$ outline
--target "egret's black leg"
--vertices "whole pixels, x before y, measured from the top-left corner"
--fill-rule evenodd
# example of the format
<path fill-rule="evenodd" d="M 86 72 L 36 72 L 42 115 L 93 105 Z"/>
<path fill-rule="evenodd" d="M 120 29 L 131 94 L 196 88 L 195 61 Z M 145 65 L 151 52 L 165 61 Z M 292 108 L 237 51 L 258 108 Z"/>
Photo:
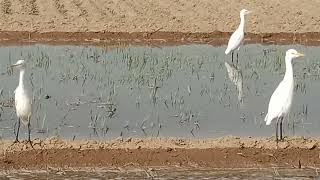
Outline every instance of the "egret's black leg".
<path fill-rule="evenodd" d="M 15 143 L 19 142 L 18 138 L 19 134 L 20 124 L 20 118 L 18 118 L 17 126 L 16 137 L 14 143 Z"/>
<path fill-rule="evenodd" d="M 283 119 L 285 118 L 281 117 L 280 120 L 280 140 L 283 140 L 283 124 L 282 126 L 283 123 Z"/>
<path fill-rule="evenodd" d="M 238 51 L 237 53 L 237 65 L 238 63 Z"/>
<path fill-rule="evenodd" d="M 29 136 L 31 136 L 31 132 L 30 123 L 28 123 L 28 141 L 31 141 L 31 137 Z"/>
<path fill-rule="evenodd" d="M 277 118 L 276 127 L 276 142 L 278 145 L 278 132 L 279 122 L 279 118 Z"/>
<path fill-rule="evenodd" d="M 233 62 L 233 57 L 234 53 L 233 50 L 231 55 L 232 57 L 232 64 Z"/>
<path fill-rule="evenodd" d="M 31 132 L 30 123 L 30 119 L 29 119 L 28 123 L 27 127 L 28 125 L 28 142 L 30 143 L 31 147 L 33 147 L 31 139 Z"/>

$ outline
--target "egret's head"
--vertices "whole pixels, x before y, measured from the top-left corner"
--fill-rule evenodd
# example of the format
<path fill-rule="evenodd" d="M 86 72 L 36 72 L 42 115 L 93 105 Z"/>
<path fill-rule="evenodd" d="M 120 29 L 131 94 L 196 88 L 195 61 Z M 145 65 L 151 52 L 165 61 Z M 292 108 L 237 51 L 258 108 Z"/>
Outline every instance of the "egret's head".
<path fill-rule="evenodd" d="M 293 49 L 290 49 L 286 51 L 286 57 L 290 58 L 291 59 L 304 56 L 304 54 L 300 53 Z"/>
<path fill-rule="evenodd" d="M 243 9 L 240 11 L 240 15 L 246 15 L 250 13 L 251 12 L 245 9 Z"/>
<path fill-rule="evenodd" d="M 11 67 L 22 68 L 26 67 L 25 66 L 25 61 L 23 60 L 18 60 L 16 63 L 11 65 Z"/>

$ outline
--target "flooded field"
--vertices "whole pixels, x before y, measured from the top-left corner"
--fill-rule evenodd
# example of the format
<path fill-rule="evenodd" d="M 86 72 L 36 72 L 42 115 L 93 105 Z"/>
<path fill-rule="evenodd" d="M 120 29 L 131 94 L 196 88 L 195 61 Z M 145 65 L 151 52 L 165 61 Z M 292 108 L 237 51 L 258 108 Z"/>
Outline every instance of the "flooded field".
<path fill-rule="evenodd" d="M 217 137 L 227 135 L 252 136 L 270 136 L 275 132 L 272 126 L 266 127 L 263 121 L 270 97 L 277 85 L 282 80 L 285 69 L 284 62 L 284 54 L 287 49 L 294 48 L 306 54 L 306 58 L 298 59 L 294 62 L 295 86 L 295 96 L 290 121 L 286 120 L 285 133 L 289 134 L 313 136 L 319 135 L 318 109 L 320 82 L 319 48 L 298 45 L 280 46 L 246 45 L 240 50 L 238 64 L 231 63 L 231 57 L 224 54 L 225 46 L 217 47 L 209 45 L 198 45 L 194 44 L 164 47 L 134 46 L 116 46 L 108 47 L 80 46 L 56 46 L 38 44 L 26 46 L 12 46 L 0 48 L 1 94 L 0 98 L 1 104 L 0 134 L 2 138 L 13 138 L 16 118 L 13 106 L 13 93 L 18 83 L 19 72 L 11 69 L 9 65 L 20 59 L 25 59 L 27 63 L 26 82 L 33 94 L 34 100 L 32 122 L 32 137 L 50 137 L 55 135 L 67 138 L 77 139 L 82 138 L 111 138 L 120 136 L 129 137 L 135 136 L 142 137 L 146 136 L 209 137 Z M 26 128 L 21 128 L 22 132 L 26 133 Z"/>
<path fill-rule="evenodd" d="M 266 45 L 252 44 L 243 46 L 239 52 L 238 62 L 235 54 L 233 63 L 230 56 L 224 54 L 225 46 L 216 46 L 195 44 L 171 46 L 146 46 L 134 45 L 112 46 L 84 46 L 66 45 L 60 46 L 36 44 L 32 45 L 0 47 L 0 80 L 2 84 L 0 88 L 0 122 L 1 148 L 0 165 L 4 170 L 0 173 L 0 177 L 13 178 L 53 178 L 57 179 L 85 177 L 95 179 L 106 177 L 115 179 L 132 178 L 150 178 L 159 179 L 176 178 L 261 179 L 288 178 L 305 179 L 314 179 L 318 177 L 319 157 L 319 132 L 318 109 L 320 81 L 319 47 L 296 45 Z M 285 70 L 284 61 L 285 50 L 293 47 L 307 56 L 294 61 L 295 87 L 295 96 L 290 120 L 285 120 L 285 133 L 290 136 L 295 135 L 276 145 L 273 138 L 268 138 L 274 134 L 273 126 L 265 126 L 264 119 L 270 97 L 274 90 L 282 79 Z M 33 145 L 32 149 L 26 142 L 11 145 L 17 120 L 14 108 L 13 94 L 18 82 L 19 72 L 9 67 L 19 59 L 25 59 L 27 64 L 25 81 L 33 96 L 32 136 Z M 21 130 L 21 138 L 27 138 L 24 126 Z M 311 136 L 309 138 L 295 136 Z M 70 167 L 65 169 L 58 167 Z"/>

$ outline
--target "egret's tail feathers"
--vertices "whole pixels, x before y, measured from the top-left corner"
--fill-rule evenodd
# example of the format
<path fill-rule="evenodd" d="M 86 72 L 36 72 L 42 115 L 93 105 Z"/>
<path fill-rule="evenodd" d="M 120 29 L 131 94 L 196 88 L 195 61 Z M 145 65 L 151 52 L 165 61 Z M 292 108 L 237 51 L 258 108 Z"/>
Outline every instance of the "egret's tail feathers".
<path fill-rule="evenodd" d="M 225 53 L 226 55 L 230 53 L 231 50 L 228 48 L 225 50 Z"/>
<path fill-rule="evenodd" d="M 266 125 L 270 125 L 272 120 L 272 118 L 267 118 L 269 117 L 268 114 L 267 114 L 264 120 L 266 123 Z"/>

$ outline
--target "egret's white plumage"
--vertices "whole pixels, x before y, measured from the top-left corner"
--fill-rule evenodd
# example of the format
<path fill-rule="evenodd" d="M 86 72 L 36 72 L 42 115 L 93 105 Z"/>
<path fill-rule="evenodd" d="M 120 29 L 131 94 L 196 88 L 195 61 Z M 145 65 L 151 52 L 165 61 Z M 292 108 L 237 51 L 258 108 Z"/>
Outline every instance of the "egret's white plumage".
<path fill-rule="evenodd" d="M 24 60 L 19 60 L 14 64 L 11 66 L 20 69 L 19 83 L 18 87 L 15 90 L 15 103 L 16 113 L 18 117 L 18 127 L 16 137 L 16 141 L 18 141 L 18 135 L 19 131 L 20 121 L 22 121 L 22 123 L 28 127 L 29 138 L 28 139 L 30 142 L 30 119 L 32 112 L 32 101 L 30 96 L 26 88 L 25 87 L 24 82 L 25 68 L 26 68 Z"/>
<path fill-rule="evenodd" d="M 265 118 L 266 125 L 270 125 L 273 120 L 276 119 L 279 121 L 279 119 L 281 119 L 280 126 L 280 140 L 282 137 L 282 122 L 283 118 L 287 116 L 289 113 L 291 108 L 293 96 L 294 83 L 293 72 L 292 63 L 292 59 L 299 57 L 304 55 L 300 53 L 293 49 L 289 49 L 286 53 L 285 58 L 286 69 L 284 77 L 272 95 L 269 104 L 268 108 L 268 112 Z M 277 123 L 277 127 L 278 126 L 278 122 Z"/>
<path fill-rule="evenodd" d="M 250 13 L 251 12 L 245 9 L 242 9 L 240 12 L 240 24 L 238 28 L 236 30 L 231 36 L 228 43 L 227 49 L 225 50 L 225 54 L 228 54 L 233 51 L 237 49 L 239 50 L 240 46 L 243 42 L 244 38 L 244 31 L 245 21 L 244 17 L 245 15 Z"/>

